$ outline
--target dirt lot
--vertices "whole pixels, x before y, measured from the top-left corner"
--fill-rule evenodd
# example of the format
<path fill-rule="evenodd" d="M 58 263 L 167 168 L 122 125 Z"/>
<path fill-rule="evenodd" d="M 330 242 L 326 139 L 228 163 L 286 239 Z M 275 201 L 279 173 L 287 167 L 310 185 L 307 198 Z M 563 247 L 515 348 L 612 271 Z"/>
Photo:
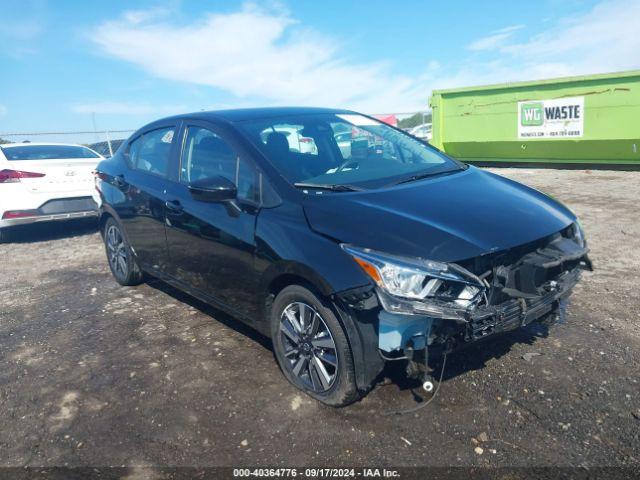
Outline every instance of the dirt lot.
<path fill-rule="evenodd" d="M 156 281 L 133 288 L 119 287 L 109 274 L 100 238 L 91 225 L 79 224 L 23 229 L 17 243 L 0 246 L 0 466 L 104 466 L 375 465 L 603 466 L 640 464 L 640 223 L 638 219 L 640 172 L 573 171 L 502 169 L 498 173 L 537 187 L 566 203 L 583 219 L 597 272 L 585 274 L 573 297 L 566 323 L 545 331 L 534 326 L 450 357 L 438 398 L 419 413 L 398 417 L 383 416 L 384 411 L 416 404 L 411 388 L 389 370 L 390 378 L 357 404 L 340 410 L 325 408 L 288 385 L 276 366 L 268 341 L 226 316 Z"/>

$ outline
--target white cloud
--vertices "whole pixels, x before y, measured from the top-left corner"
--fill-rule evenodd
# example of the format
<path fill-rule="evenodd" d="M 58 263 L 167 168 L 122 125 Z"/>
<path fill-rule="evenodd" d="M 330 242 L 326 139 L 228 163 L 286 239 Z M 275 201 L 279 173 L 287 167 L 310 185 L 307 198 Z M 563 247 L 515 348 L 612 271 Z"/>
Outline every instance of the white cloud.
<path fill-rule="evenodd" d="M 308 29 L 299 28 L 296 20 L 283 9 L 268 10 L 246 3 L 239 12 L 227 13 L 209 13 L 192 23 L 181 25 L 170 21 L 166 15 L 155 16 L 150 12 L 125 12 L 118 20 L 101 23 L 93 33 L 92 38 L 106 54 L 129 62 L 158 77 L 177 81 L 217 87 L 241 98 L 261 98 L 273 103 L 289 104 L 366 106 L 383 111 L 391 107 L 414 108 L 426 102 L 426 91 L 416 91 L 414 79 L 390 73 L 390 66 L 384 62 L 372 63 L 358 63 L 340 55 L 341 46 L 336 40 Z"/>
<path fill-rule="evenodd" d="M 640 2 L 636 0 L 603 0 L 588 11 L 575 12 L 570 16 L 535 25 L 545 29 L 527 37 L 523 35 L 523 25 L 507 26 L 473 42 L 465 47 L 473 53 L 449 59 L 425 57 L 421 73 L 412 76 L 395 73 L 393 64 L 382 59 L 377 62 L 357 62 L 348 56 L 348 45 L 342 45 L 336 38 L 305 28 L 283 7 L 269 10 L 249 4 L 232 13 L 208 13 L 191 22 L 184 22 L 181 15 L 169 14 L 167 10 L 127 11 L 118 19 L 100 24 L 91 32 L 92 39 L 105 54 L 127 62 L 154 76 L 182 83 L 215 87 L 229 93 L 228 105 L 293 104 L 346 107 L 373 113 L 415 111 L 425 108 L 431 89 L 624 70 L 640 67 L 640 35 L 636 35 L 636 19 L 640 17 Z M 102 103 L 94 105 L 76 105 L 76 111 L 122 113 L 157 113 L 158 109 L 147 104 Z M 426 54 L 439 51 L 436 44 Z"/>
<path fill-rule="evenodd" d="M 502 52 L 531 65 L 537 64 L 543 74 L 547 66 L 564 65 L 567 70 L 576 74 L 613 71 L 640 67 L 640 37 L 637 33 L 637 20 L 640 15 L 640 2 L 636 0 L 608 0 L 595 5 L 589 12 L 562 19 L 556 26 L 533 37 L 525 42 L 504 46 Z"/>
<path fill-rule="evenodd" d="M 159 105 L 141 104 L 122 102 L 97 102 L 93 103 L 77 104 L 71 107 L 72 112 L 83 114 L 89 114 L 93 113 L 98 114 L 133 115 L 168 114 L 181 112 L 187 110 L 183 105 Z"/>
<path fill-rule="evenodd" d="M 434 81 L 434 85 L 439 88 L 530 80 L 576 75 L 613 72 L 640 68 L 640 35 L 636 34 L 636 20 L 640 15 L 640 2 L 636 0 L 606 0 L 597 4 L 588 11 L 578 12 L 545 24 L 546 29 L 519 42 L 505 40 L 495 47 L 486 61 L 469 58 L 457 62 L 452 68 L 445 64 L 442 68 L 443 74 Z M 497 36 L 502 32 L 494 32 Z"/>
<path fill-rule="evenodd" d="M 143 22 L 151 20 L 155 20 L 166 17 L 171 13 L 171 9 L 160 7 L 156 7 L 148 10 L 131 10 L 125 11 L 122 15 L 123 19 L 130 24 L 134 25 L 143 23 Z"/>
<path fill-rule="evenodd" d="M 490 36 L 483 37 L 474 41 L 467 46 L 467 49 L 474 51 L 492 50 L 504 44 L 506 40 L 510 38 L 517 30 L 524 28 L 524 25 L 512 25 L 493 32 Z"/>

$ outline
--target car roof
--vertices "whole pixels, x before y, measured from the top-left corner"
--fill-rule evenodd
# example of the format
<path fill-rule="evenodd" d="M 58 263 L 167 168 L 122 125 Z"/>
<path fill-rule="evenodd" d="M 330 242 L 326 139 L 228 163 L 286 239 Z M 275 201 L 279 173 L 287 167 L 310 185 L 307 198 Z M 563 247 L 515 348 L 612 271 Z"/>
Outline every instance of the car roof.
<path fill-rule="evenodd" d="M 262 108 L 248 108 L 197 112 L 169 117 L 156 121 L 159 122 L 164 122 L 172 120 L 178 120 L 186 118 L 208 120 L 222 120 L 232 123 L 250 120 L 262 119 L 282 116 L 325 113 L 336 114 L 355 113 L 349 110 L 311 107 L 264 107 Z"/>

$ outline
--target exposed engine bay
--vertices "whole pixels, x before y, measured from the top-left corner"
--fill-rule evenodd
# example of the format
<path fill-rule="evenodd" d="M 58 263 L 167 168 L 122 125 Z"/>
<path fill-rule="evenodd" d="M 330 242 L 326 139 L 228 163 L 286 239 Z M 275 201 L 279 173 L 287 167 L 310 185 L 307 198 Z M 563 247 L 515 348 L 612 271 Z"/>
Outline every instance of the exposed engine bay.
<path fill-rule="evenodd" d="M 584 243 L 579 244 L 571 230 L 557 234 L 534 245 L 528 245 L 495 257 L 477 260 L 478 264 L 491 267 L 479 276 L 488 286 L 485 300 L 469 312 L 467 328 L 465 332 L 465 341 L 474 341 L 492 333 L 509 330 L 529 323 L 540 318 L 551 311 L 564 315 L 564 301 L 570 294 L 572 289 L 579 280 L 581 269 L 592 270 L 592 265 L 587 255 L 589 250 Z M 518 258 L 518 255 L 532 247 L 534 248 Z"/>

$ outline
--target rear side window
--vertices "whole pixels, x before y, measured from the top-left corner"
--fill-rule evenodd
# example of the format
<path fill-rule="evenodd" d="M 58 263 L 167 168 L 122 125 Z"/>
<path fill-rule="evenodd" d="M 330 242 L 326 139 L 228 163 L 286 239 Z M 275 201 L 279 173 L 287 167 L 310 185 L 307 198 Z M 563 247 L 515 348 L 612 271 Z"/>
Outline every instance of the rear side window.
<path fill-rule="evenodd" d="M 99 158 L 99 155 L 87 148 L 82 146 L 66 145 L 20 145 L 22 146 L 0 147 L 7 160 L 13 161 L 36 160 L 76 159 L 93 158 Z"/>
<path fill-rule="evenodd" d="M 161 176 L 167 176 L 169 161 L 174 134 L 174 127 L 168 127 L 155 130 L 146 133 L 132 142 L 129 146 L 128 153 L 129 161 L 132 168 Z"/>

